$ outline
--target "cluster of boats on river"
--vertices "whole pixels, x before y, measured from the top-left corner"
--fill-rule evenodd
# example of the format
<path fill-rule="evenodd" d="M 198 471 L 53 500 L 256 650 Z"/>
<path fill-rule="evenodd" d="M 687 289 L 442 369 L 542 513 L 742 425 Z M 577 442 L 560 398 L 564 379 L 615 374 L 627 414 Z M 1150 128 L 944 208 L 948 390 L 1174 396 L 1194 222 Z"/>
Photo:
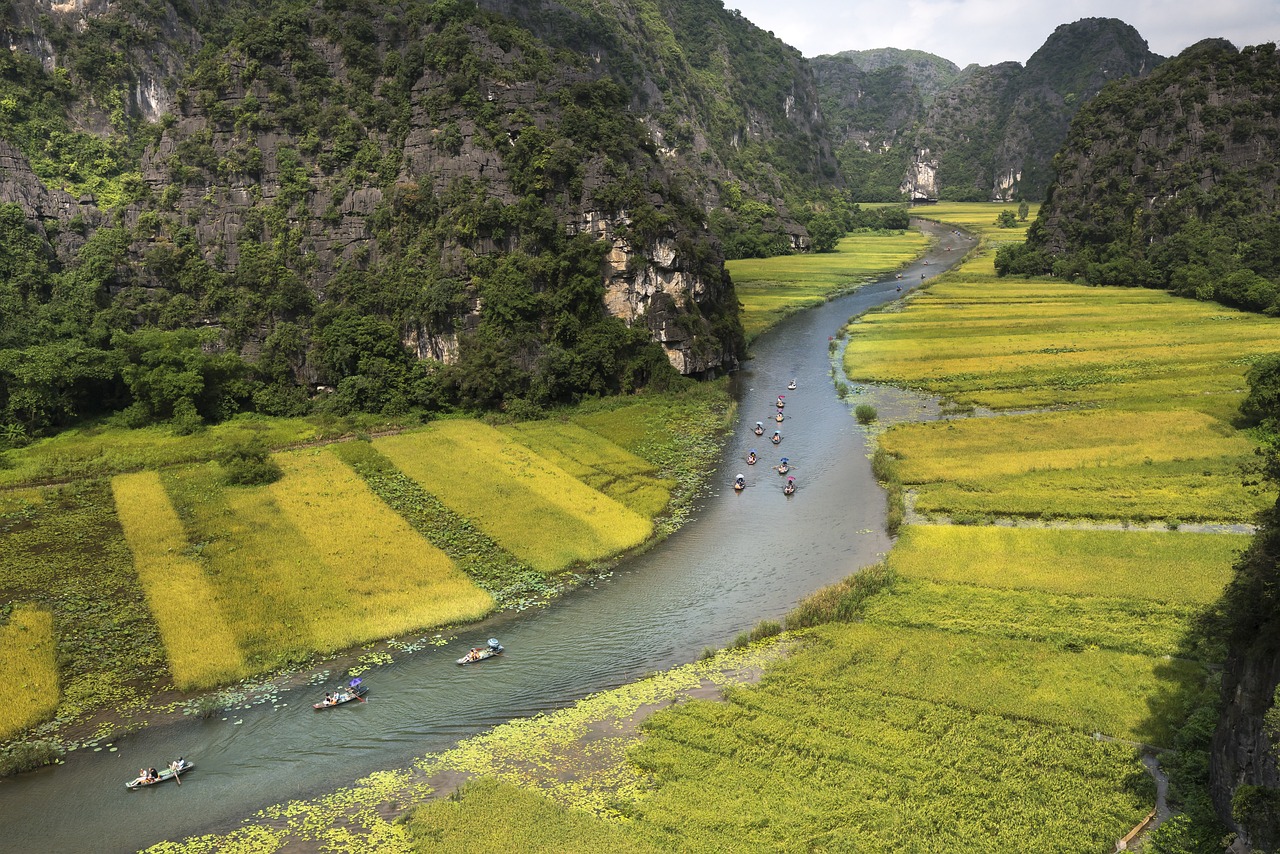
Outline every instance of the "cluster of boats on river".
<path fill-rule="evenodd" d="M 194 763 L 180 757 L 161 770 L 154 768 L 140 769 L 139 776 L 125 783 L 128 789 L 134 790 L 159 784 L 172 780 L 181 785 L 180 776 L 194 768 Z M 369 688 L 362 684 L 362 679 L 357 677 L 335 691 L 327 692 L 320 702 L 312 704 L 312 708 L 316 711 L 326 710 L 357 701 L 364 704 Z M 456 661 L 459 666 L 486 660 L 501 654 L 505 650 L 496 638 L 490 638 L 486 646 L 473 648 Z"/>
<path fill-rule="evenodd" d="M 788 496 L 792 495 L 796 490 L 796 484 L 794 476 L 788 476 L 791 466 L 787 457 L 781 457 L 778 465 L 771 467 L 780 475 L 787 476 L 786 481 L 783 487 L 783 493 Z M 776 403 L 775 423 L 780 423 L 784 421 L 784 411 L 786 403 L 785 395 L 779 393 Z M 747 482 L 744 474 L 739 473 L 735 478 L 733 487 L 736 492 L 740 493 L 747 488 Z M 747 454 L 746 461 L 748 466 L 754 466 L 758 461 L 759 457 L 756 449 L 752 448 Z M 775 429 L 770 439 L 771 443 L 776 446 L 781 443 L 782 437 L 780 429 Z M 763 421 L 757 421 L 753 429 L 755 436 L 763 436 L 765 429 Z M 797 383 L 794 378 L 787 386 L 787 390 L 792 391 L 797 388 Z"/>

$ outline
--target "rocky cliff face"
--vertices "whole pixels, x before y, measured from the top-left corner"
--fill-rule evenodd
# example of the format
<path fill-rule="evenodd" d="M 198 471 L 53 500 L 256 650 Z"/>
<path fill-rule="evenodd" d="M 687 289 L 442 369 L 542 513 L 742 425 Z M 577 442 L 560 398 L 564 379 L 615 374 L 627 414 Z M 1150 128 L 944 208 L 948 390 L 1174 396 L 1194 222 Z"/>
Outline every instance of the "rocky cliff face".
<path fill-rule="evenodd" d="M 1051 161 L 1065 137 L 1072 115 L 1110 80 L 1147 75 L 1160 61 L 1132 27 L 1115 19 L 1086 19 L 1059 27 L 1024 65 L 1005 63 L 989 67 L 974 66 L 948 74 L 940 59 L 928 64 L 918 57 L 876 56 L 878 80 L 865 71 L 860 77 L 838 72 L 840 55 L 815 59 L 822 98 L 830 116 L 847 115 L 843 160 L 854 169 L 849 182 L 875 181 L 874 170 L 885 166 L 867 158 L 844 158 L 850 142 L 871 153 L 878 145 L 880 161 L 900 163 L 900 192 L 908 197 L 982 200 L 1043 199 L 1052 175 Z M 878 100 L 899 105 L 888 119 L 869 110 L 839 110 L 839 104 L 870 103 L 865 94 L 874 82 L 879 84 Z M 889 62 L 899 62 L 897 78 L 889 76 Z"/>
<path fill-rule="evenodd" d="M 412 277 L 415 263 L 424 281 L 461 283 L 448 305 L 398 316 L 403 340 L 422 358 L 453 362 L 483 313 L 477 259 L 513 253 L 534 257 L 571 236 L 588 233 L 602 244 L 599 311 L 650 333 L 681 373 L 702 374 L 731 366 L 742 351 L 732 287 L 702 220 L 726 182 L 782 211 L 778 226 L 801 247 L 808 237 L 787 215 L 783 199 L 801 188 L 838 183 L 838 171 L 825 137 L 812 76 L 799 55 L 712 1 L 659 4 L 656 18 L 625 4 L 484 2 L 479 13 L 464 3 L 354 10 L 342 4 L 267 3 L 252 16 L 240 3 L 217 9 L 186 5 L 14 0 L 6 30 L 11 49 L 37 56 L 45 69 L 83 85 L 67 113 L 78 130 L 102 134 L 155 122 L 161 130 L 137 162 L 141 188 L 113 221 L 130 232 L 129 260 L 113 293 L 135 292 L 166 306 L 180 294 L 194 302 L 185 322 L 224 327 L 231 345 L 253 354 L 279 322 L 309 324 L 309 314 L 342 290 L 333 285 L 345 275 Z M 18 150 L 0 149 L 0 199 L 20 204 L 34 222 L 58 223 L 49 242 L 64 265 L 73 265 L 80 242 L 108 219 L 92 202 L 43 187 Z M 118 56 L 107 85 L 92 85 L 93 56 Z M 249 302 L 266 309 L 261 316 L 230 318 L 231 304 Z M 225 13 L 229 22 L 212 37 L 203 23 Z M 313 364 L 295 369 L 301 379 L 318 377 Z M 759 49 L 748 56 L 734 49 L 744 41 Z M 228 298 L 227 287 L 253 292 Z"/>

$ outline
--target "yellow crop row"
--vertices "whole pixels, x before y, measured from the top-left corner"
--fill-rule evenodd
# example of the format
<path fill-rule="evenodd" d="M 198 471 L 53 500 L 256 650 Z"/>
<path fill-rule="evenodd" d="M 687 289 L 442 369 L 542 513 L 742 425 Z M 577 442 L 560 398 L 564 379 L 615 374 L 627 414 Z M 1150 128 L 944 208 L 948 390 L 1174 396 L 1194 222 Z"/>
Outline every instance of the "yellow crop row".
<path fill-rule="evenodd" d="M 525 562 L 543 572 L 554 573 L 577 563 L 607 557 L 642 543 L 652 531 L 652 521 L 590 487 L 497 430 L 474 420 L 445 421 L 421 431 L 376 439 L 373 445 L 402 471 L 438 497 L 450 509 L 474 521 L 489 536 Z"/>
<path fill-rule="evenodd" d="M 7 625 L 0 626 L 0 679 L 6 687 L 9 699 L 0 710 L 0 739 L 5 739 L 52 715 L 59 702 L 59 688 L 55 645 L 51 612 L 34 606 L 19 606 L 9 615 Z"/>
<path fill-rule="evenodd" d="M 905 577 L 997 588 L 1031 589 L 1057 593 L 1154 600 L 1173 603 L 1206 604 L 1218 598 L 1229 579 L 1234 558 L 1248 545 L 1248 536 L 1163 532 L 1042 529 L 993 526 L 907 525 L 887 560 L 891 568 Z"/>
<path fill-rule="evenodd" d="M 246 674 L 244 657 L 220 609 L 216 593 L 198 560 L 187 555 L 189 546 L 181 522 L 167 496 L 158 474 L 152 471 L 118 476 L 111 481 L 117 515 L 134 556 L 135 567 L 161 636 L 176 686 L 183 689 L 207 687 L 238 678 Z"/>
<path fill-rule="evenodd" d="M 589 486 L 603 493 L 645 517 L 652 518 L 662 511 L 670 497 L 673 480 L 658 478 L 653 464 L 625 450 L 597 433 L 566 420 L 524 422 L 501 430 L 543 458 Z"/>

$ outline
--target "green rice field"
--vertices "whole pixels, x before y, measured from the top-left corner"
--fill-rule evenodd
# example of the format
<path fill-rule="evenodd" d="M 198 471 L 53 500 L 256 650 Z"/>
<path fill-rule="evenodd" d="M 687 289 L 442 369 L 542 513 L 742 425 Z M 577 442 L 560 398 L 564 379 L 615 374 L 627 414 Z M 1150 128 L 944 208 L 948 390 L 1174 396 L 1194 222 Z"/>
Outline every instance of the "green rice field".
<path fill-rule="evenodd" d="M 727 262 L 742 308 L 741 318 L 748 341 L 786 315 L 803 308 L 821 303 L 834 294 L 854 288 L 875 276 L 898 269 L 922 253 L 929 245 L 929 238 L 916 230 L 894 233 L 856 232 L 840 240 L 834 252 L 787 255 L 763 259 L 741 259 Z"/>

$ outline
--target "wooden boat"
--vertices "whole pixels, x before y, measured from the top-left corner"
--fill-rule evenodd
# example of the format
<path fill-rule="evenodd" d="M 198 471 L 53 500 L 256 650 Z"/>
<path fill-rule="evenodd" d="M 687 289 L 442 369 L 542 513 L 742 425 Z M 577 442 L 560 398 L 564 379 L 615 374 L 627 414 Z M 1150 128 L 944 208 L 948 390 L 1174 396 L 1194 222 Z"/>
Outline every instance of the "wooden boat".
<path fill-rule="evenodd" d="M 155 778 L 149 779 L 142 777 L 138 777 L 126 783 L 126 787 L 131 790 L 142 788 L 177 779 L 181 774 L 189 771 L 194 768 L 194 763 L 181 758 L 169 767 L 159 770 Z"/>
<path fill-rule="evenodd" d="M 323 701 L 313 704 L 313 709 L 318 711 L 333 708 L 353 701 L 362 700 L 368 692 L 368 688 L 364 686 L 357 686 L 353 688 L 345 688 L 333 693 L 331 701 Z"/>
<path fill-rule="evenodd" d="M 754 465 L 757 461 L 757 455 L 753 452 L 748 455 L 748 456 L 746 461 L 748 465 Z"/>
<path fill-rule="evenodd" d="M 496 656 L 502 653 L 504 649 L 495 638 L 490 638 L 486 647 L 475 647 L 468 651 L 468 653 L 461 658 L 457 660 L 457 664 L 464 665 L 488 659 Z"/>
<path fill-rule="evenodd" d="M 757 422 L 757 423 L 753 430 L 754 434 L 758 436 L 763 435 L 764 431 L 763 426 L 761 422 Z"/>
<path fill-rule="evenodd" d="M 776 445 L 780 443 L 781 437 L 779 433 L 775 432 L 771 439 L 771 442 Z"/>
<path fill-rule="evenodd" d="M 734 491 L 740 492 L 745 489 L 746 485 L 744 481 L 735 481 L 734 486 Z"/>
<path fill-rule="evenodd" d="M 789 478 L 783 490 L 784 494 L 788 496 L 792 495 L 796 489 L 795 485 L 794 478 Z"/>
<path fill-rule="evenodd" d="M 779 411 L 776 416 L 775 420 L 778 422 L 782 422 L 784 420 L 784 416 L 782 412 L 780 411 Z"/>

